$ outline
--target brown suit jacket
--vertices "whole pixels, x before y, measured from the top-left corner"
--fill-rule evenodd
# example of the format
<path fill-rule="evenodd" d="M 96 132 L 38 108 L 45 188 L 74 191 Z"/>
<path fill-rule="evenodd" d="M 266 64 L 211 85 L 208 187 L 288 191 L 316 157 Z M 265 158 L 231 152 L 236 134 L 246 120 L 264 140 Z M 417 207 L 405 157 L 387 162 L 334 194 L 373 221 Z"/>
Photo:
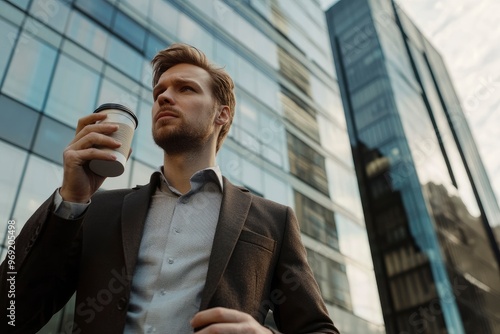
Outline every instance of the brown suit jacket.
<path fill-rule="evenodd" d="M 154 173 L 149 184 L 128 189 L 99 192 L 93 196 L 91 204 L 81 219 L 63 220 L 52 213 L 53 194 L 31 217 L 16 240 L 16 327 L 8 326 L 5 315 L 0 325 L 1 333 L 35 333 L 62 307 L 77 290 L 73 328 L 73 333 L 123 333 L 132 280 L 150 199 L 159 182 Z M 301 242 L 299 227 L 293 211 L 289 208 L 251 194 L 248 190 L 234 186 L 224 177 L 224 192 L 204 289 L 202 293 L 201 310 L 218 306 L 240 310 L 250 314 L 262 324 L 270 307 L 280 331 L 287 333 L 338 333 L 328 315 L 317 285 L 307 263 L 305 250 Z M 4 313 L 7 307 L 8 271 L 4 262 L 0 271 L 1 307 Z"/>

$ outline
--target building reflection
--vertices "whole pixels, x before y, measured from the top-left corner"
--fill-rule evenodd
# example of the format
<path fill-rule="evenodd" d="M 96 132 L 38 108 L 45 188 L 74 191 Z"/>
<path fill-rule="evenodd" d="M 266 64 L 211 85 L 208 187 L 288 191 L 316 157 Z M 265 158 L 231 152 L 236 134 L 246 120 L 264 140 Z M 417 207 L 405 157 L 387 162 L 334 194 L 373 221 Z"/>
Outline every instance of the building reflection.
<path fill-rule="evenodd" d="M 392 324 L 396 324 L 397 330 L 393 327 L 394 332 L 423 333 L 448 333 L 440 303 L 446 303 L 450 300 L 456 300 L 464 325 L 465 333 L 495 333 L 500 325 L 499 317 L 500 309 L 499 296 L 489 287 L 500 287 L 500 279 L 492 250 L 489 246 L 482 222 L 481 217 L 471 215 L 460 197 L 449 194 L 445 186 L 431 182 L 421 186 L 434 222 L 439 243 L 452 289 L 452 295 L 440 300 L 436 288 L 428 253 L 422 250 L 411 231 L 410 224 L 400 190 L 394 186 L 389 159 L 376 149 L 369 149 L 364 145 L 360 148 L 362 163 L 365 168 L 365 201 L 370 204 L 365 208 L 367 217 L 366 221 L 369 234 L 376 271 L 386 324 L 390 334 Z"/>
<path fill-rule="evenodd" d="M 372 255 L 387 333 L 500 333 L 500 252 L 491 227 L 500 224 L 500 211 L 443 60 L 436 50 L 393 0 L 341 0 L 329 9 L 326 14 L 358 179 Z"/>

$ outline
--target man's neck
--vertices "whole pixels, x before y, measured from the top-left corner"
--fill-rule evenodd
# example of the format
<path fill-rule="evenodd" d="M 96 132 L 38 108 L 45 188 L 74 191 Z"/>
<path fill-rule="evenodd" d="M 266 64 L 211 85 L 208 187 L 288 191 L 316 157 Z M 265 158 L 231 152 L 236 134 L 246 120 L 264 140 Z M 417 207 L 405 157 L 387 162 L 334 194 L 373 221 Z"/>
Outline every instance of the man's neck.
<path fill-rule="evenodd" d="M 171 155 L 164 154 L 164 162 L 163 173 L 169 184 L 183 194 L 187 193 L 191 189 L 190 180 L 191 176 L 198 171 L 206 168 L 215 166 L 216 164 L 215 154 L 205 151 L 206 152 L 186 153 Z"/>

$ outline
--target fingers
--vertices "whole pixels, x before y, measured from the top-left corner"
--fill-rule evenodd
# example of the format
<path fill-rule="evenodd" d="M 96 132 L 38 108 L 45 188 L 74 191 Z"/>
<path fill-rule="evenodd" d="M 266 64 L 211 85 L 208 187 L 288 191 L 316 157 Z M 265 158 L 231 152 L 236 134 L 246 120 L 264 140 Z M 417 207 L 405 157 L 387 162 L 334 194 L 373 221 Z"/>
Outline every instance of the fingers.
<path fill-rule="evenodd" d="M 93 124 L 87 125 L 78 132 L 75 136 L 73 140 L 70 144 L 71 145 L 90 135 L 93 135 L 84 141 L 79 143 L 84 143 L 98 139 L 99 136 L 95 136 L 96 134 L 100 134 L 104 136 L 104 137 L 100 139 L 101 141 L 105 138 L 111 138 L 109 135 L 118 130 L 118 125 L 109 123 L 101 123 L 97 124 Z"/>
<path fill-rule="evenodd" d="M 234 310 L 220 307 L 216 307 L 199 312 L 195 315 L 191 321 L 191 325 L 195 328 L 206 326 L 213 323 L 230 323 L 241 322 L 247 320 L 250 316 L 246 314 L 239 311 Z"/>
<path fill-rule="evenodd" d="M 79 119 L 77 124 L 76 131 L 77 134 L 84 128 L 88 125 L 96 123 L 96 122 L 104 120 L 107 116 L 106 114 L 96 113 L 94 113 Z"/>
<path fill-rule="evenodd" d="M 259 324 L 253 317 L 246 313 L 240 311 L 219 307 L 218 307 L 198 312 L 191 321 L 191 325 L 196 333 L 202 334 L 217 333 L 270 333 L 270 331 Z"/>

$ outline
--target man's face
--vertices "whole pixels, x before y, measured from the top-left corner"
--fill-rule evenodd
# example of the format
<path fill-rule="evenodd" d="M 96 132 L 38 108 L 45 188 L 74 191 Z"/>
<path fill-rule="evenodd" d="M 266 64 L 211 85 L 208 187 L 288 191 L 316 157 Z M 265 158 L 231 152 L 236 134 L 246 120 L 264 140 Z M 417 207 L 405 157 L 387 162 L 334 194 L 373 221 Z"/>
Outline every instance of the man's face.
<path fill-rule="evenodd" d="M 179 64 L 172 67 L 163 73 L 153 90 L 152 125 L 153 139 L 168 154 L 185 152 L 197 149 L 204 148 L 207 143 L 217 139 L 216 123 L 215 118 L 217 114 L 217 105 L 213 99 L 210 84 L 211 77 L 204 69 L 190 64 Z"/>

